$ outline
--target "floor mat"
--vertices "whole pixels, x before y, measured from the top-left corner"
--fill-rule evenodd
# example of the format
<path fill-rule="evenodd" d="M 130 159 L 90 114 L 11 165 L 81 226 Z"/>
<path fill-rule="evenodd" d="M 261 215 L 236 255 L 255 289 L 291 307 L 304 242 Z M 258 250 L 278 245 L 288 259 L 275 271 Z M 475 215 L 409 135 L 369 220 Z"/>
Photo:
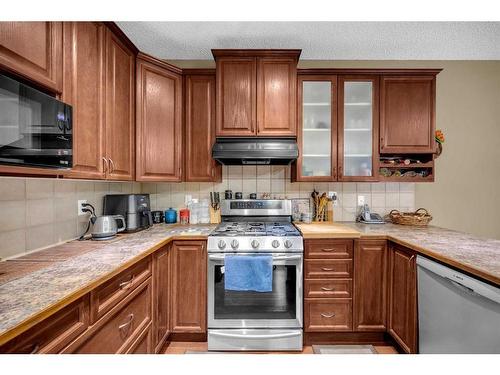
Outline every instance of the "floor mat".
<path fill-rule="evenodd" d="M 312 347 L 314 354 L 377 354 L 377 352 L 372 345 L 313 345 Z"/>

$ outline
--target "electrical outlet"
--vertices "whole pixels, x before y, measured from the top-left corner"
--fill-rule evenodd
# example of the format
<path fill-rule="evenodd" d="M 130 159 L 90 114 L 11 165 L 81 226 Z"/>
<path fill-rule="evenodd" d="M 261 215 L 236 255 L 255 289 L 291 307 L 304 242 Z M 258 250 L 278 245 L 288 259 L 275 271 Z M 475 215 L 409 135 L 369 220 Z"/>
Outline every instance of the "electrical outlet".
<path fill-rule="evenodd" d="M 365 196 L 363 195 L 358 195 L 358 206 L 363 206 L 365 203 Z"/>
<path fill-rule="evenodd" d="M 332 201 L 333 206 L 338 206 L 338 196 L 337 192 L 329 191 L 328 194 L 329 198 L 333 200 Z"/>
<path fill-rule="evenodd" d="M 82 211 L 83 207 L 82 205 L 89 202 L 86 200 L 78 200 L 77 202 L 78 216 L 82 216 L 87 214 L 87 213 Z"/>

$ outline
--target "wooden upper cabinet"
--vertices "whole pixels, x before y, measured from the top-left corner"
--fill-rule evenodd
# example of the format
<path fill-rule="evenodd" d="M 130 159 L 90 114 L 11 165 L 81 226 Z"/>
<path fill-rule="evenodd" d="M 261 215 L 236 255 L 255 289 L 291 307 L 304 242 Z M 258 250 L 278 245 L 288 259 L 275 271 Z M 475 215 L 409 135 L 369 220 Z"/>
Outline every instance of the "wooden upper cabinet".
<path fill-rule="evenodd" d="M 435 131 L 435 101 L 436 79 L 435 75 L 407 76 L 385 76 L 381 77 L 380 140 L 380 153 L 433 153 L 435 149 L 434 135 Z"/>
<path fill-rule="evenodd" d="M 33 81 L 54 92 L 61 92 L 62 88 L 62 22 L 0 22 L 0 67 L 19 75 L 31 81 Z"/>
<path fill-rule="evenodd" d="M 228 136 L 296 136 L 296 94 L 297 64 L 300 50 L 211 50 L 216 60 L 216 72 L 217 122 L 216 133 L 217 137 Z"/>
<path fill-rule="evenodd" d="M 409 250 L 397 245 L 392 245 L 390 251 L 389 282 L 389 306 L 388 331 L 405 352 L 410 353 L 417 353 L 417 294 L 416 271 L 416 263 L 415 254 Z"/>
<path fill-rule="evenodd" d="M 339 78 L 335 75 L 313 75 L 305 74 L 298 77 L 298 122 L 297 141 L 299 149 L 299 158 L 292 164 L 291 172 L 293 181 L 337 181 L 337 152 L 338 148 L 337 125 L 337 96 L 338 90 L 337 83 Z"/>
<path fill-rule="evenodd" d="M 297 59 L 293 58 L 283 58 L 263 57 L 258 59 L 257 78 L 257 135 L 262 136 L 271 136 L 275 135 L 286 136 L 296 136 L 296 101 Z"/>
<path fill-rule="evenodd" d="M 207 182 L 220 181 L 222 177 L 222 170 L 221 165 L 212 159 L 211 153 L 212 147 L 215 141 L 215 74 L 189 74 L 185 76 L 185 151 L 185 181 L 197 182 L 202 181 Z"/>
<path fill-rule="evenodd" d="M 107 178 L 113 180 L 134 180 L 135 158 L 135 53 L 111 31 L 107 29 L 106 38 L 106 131 L 105 137 L 106 141 L 107 174 Z"/>
<path fill-rule="evenodd" d="M 182 77 L 180 70 L 166 63 L 143 54 L 139 54 L 137 61 L 137 159 L 136 181 L 181 181 L 182 175 L 181 159 L 182 155 Z"/>
<path fill-rule="evenodd" d="M 251 136 L 255 134 L 256 126 L 256 59 L 252 57 L 245 57 L 243 58 L 221 58 L 216 60 L 216 64 L 217 88 L 216 92 L 217 98 L 217 125 L 216 136 Z"/>
<path fill-rule="evenodd" d="M 386 328 L 387 284 L 387 240 L 355 240 L 354 261 L 354 308 L 353 319 L 355 331 L 378 331 L 385 332 Z"/>
<path fill-rule="evenodd" d="M 104 57 L 105 27 L 102 23 L 88 22 L 65 22 L 63 38 L 64 42 L 63 57 L 64 74 L 63 81 L 63 91 L 62 100 L 73 106 L 73 168 L 68 176 L 76 178 L 101 179 L 105 178 L 105 174 L 103 158 L 105 154 L 104 121 L 105 112 L 104 83 Z"/>
<path fill-rule="evenodd" d="M 207 329 L 207 299 L 206 295 L 207 291 L 207 275 L 206 277 L 207 264 L 206 241 L 175 241 L 172 246 L 171 260 L 172 264 L 172 290 L 171 305 L 172 313 L 171 317 L 172 321 L 172 332 L 177 333 L 200 333 L 205 334 Z"/>
<path fill-rule="evenodd" d="M 344 75 L 339 77 L 338 86 L 338 181 L 374 181 L 378 179 L 379 165 L 379 77 L 375 75 Z"/>

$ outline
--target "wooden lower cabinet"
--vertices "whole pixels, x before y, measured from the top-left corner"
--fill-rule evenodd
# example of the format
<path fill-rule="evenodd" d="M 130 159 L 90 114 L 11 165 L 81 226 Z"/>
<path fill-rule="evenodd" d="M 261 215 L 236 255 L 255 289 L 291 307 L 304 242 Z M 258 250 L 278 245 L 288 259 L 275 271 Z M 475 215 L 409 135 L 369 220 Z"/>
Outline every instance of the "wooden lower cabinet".
<path fill-rule="evenodd" d="M 387 282 L 387 240 L 356 240 L 354 254 L 354 314 L 353 319 L 355 331 L 386 331 Z"/>
<path fill-rule="evenodd" d="M 18 336 L 4 345 L 0 346 L 0 353 L 33 354 L 52 354 L 57 353 L 86 330 L 89 324 L 89 300 L 88 295 L 69 305 L 35 326 L 24 333 Z"/>
<path fill-rule="evenodd" d="M 388 332 L 406 353 L 417 353 L 417 295 L 416 272 L 416 255 L 410 250 L 398 245 L 392 244 L 390 248 L 389 279 L 389 296 L 388 319 Z"/>
<path fill-rule="evenodd" d="M 305 324 L 304 331 L 309 332 L 347 331 L 352 331 L 352 300 L 343 298 L 314 298 L 312 299 L 306 299 L 304 305 L 304 318 Z"/>
<path fill-rule="evenodd" d="M 131 346 L 127 351 L 126 354 L 149 354 L 153 353 L 152 342 L 152 323 L 150 323 L 146 329 L 141 333 L 137 339 Z"/>
<path fill-rule="evenodd" d="M 86 332 L 66 348 L 62 353 L 99 354 L 104 354 L 125 353 L 136 341 L 140 335 L 151 322 L 151 298 L 152 288 L 151 277 L 132 292 Z"/>
<path fill-rule="evenodd" d="M 171 315 L 173 333 L 193 333 L 206 334 L 207 330 L 207 276 L 206 274 L 207 264 L 206 241 L 174 241 L 172 247 L 171 259 L 172 263 L 172 293 L 171 304 L 172 308 Z"/>
<path fill-rule="evenodd" d="M 337 239 L 313 239 L 305 240 L 304 281 L 304 332 L 311 333 L 347 332 L 352 330 L 352 272 L 353 240 Z"/>
<path fill-rule="evenodd" d="M 168 339 L 171 332 L 171 321 L 170 317 L 171 297 L 171 245 L 169 244 L 157 251 L 153 256 L 153 323 L 152 332 L 154 352 L 158 353 Z"/>

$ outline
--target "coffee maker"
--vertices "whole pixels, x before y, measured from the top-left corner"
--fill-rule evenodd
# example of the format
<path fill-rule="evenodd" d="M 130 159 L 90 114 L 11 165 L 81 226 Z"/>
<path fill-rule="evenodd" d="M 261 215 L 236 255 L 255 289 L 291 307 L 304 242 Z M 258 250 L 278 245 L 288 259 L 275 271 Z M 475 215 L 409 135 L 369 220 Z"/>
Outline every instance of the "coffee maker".
<path fill-rule="evenodd" d="M 126 225 L 125 232 L 136 232 L 148 228 L 153 225 L 149 194 L 111 194 L 104 196 L 103 211 L 104 215 L 121 215 L 125 217 Z"/>

